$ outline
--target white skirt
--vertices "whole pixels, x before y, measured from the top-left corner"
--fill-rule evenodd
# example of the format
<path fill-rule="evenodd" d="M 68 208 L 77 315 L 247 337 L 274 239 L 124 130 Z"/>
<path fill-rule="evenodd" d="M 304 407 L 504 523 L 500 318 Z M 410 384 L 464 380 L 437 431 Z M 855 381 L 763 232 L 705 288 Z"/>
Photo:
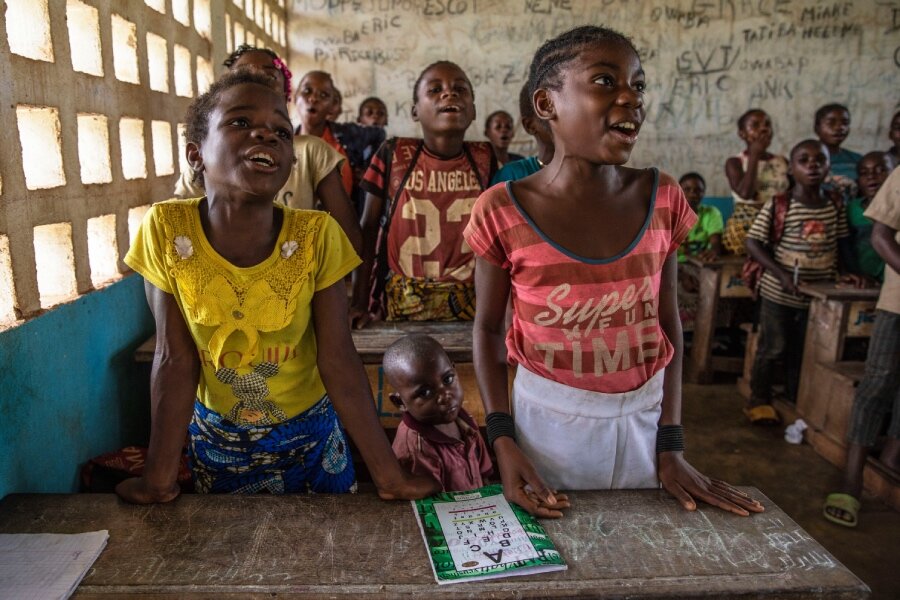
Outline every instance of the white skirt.
<path fill-rule="evenodd" d="M 558 490 L 659 488 L 655 445 L 663 395 L 664 368 L 657 373 L 641 387 L 629 392 L 609 394 L 578 389 L 547 379 L 519 366 L 513 383 L 512 402 L 518 445 L 533 463 L 539 474 L 551 488 Z"/>

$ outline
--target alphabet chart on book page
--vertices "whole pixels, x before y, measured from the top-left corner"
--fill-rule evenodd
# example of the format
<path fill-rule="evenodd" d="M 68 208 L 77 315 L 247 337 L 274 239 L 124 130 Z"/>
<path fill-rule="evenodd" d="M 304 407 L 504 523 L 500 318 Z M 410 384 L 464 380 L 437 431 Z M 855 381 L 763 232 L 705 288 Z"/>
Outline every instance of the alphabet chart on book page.
<path fill-rule="evenodd" d="M 502 486 L 495 484 L 463 493 L 447 492 L 412 502 L 438 584 L 567 569 L 565 563 L 539 523 L 519 506 L 510 504 L 503 496 Z"/>

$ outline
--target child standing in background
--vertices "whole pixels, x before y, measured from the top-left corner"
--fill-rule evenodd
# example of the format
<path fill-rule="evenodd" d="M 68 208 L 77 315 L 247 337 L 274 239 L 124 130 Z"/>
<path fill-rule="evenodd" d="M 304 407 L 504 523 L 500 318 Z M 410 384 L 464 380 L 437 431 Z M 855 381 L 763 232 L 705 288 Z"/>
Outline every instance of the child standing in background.
<path fill-rule="evenodd" d="M 385 128 L 388 124 L 388 114 L 386 105 L 381 99 L 373 96 L 365 99 L 360 103 L 357 121 L 360 125 Z"/>
<path fill-rule="evenodd" d="M 402 420 L 393 443 L 393 450 L 401 465 L 415 474 L 432 477 L 440 482 L 442 491 L 463 491 L 482 487 L 493 470 L 487 447 L 478 430 L 477 424 L 463 407 L 464 395 L 453 363 L 439 343 L 427 335 L 415 334 L 400 339 L 387 348 L 383 360 L 383 369 L 386 380 L 395 391 L 390 394 L 391 401 L 402 410 Z"/>
<path fill-rule="evenodd" d="M 788 189 L 789 183 L 787 175 L 788 167 L 787 160 L 782 156 L 773 154 L 768 151 L 773 135 L 773 129 L 770 117 L 760 109 L 749 109 L 738 120 L 738 135 L 746 144 L 745 150 L 726 161 L 725 169 L 734 201 L 734 211 L 727 223 L 724 234 L 724 244 L 726 249 L 735 254 L 745 254 L 744 242 L 748 231 L 761 207 L 775 195 Z"/>
<path fill-rule="evenodd" d="M 465 133 L 475 117 L 474 93 L 469 79 L 459 66 L 449 61 L 440 61 L 429 66 L 420 75 L 414 86 L 412 118 L 422 125 L 423 139 L 394 138 L 383 144 L 373 159 L 361 185 L 367 196 L 362 218 L 363 240 L 363 265 L 355 272 L 352 317 L 355 327 L 363 327 L 374 316 L 383 316 L 389 320 L 472 320 L 475 310 L 473 274 L 474 256 L 462 236 L 477 195 L 485 188 L 496 170 L 496 160 L 489 144 L 482 142 L 464 142 Z"/>
<path fill-rule="evenodd" d="M 338 101 L 337 92 L 330 74 L 322 71 L 310 71 L 303 76 L 297 90 L 296 105 L 301 123 L 297 132 L 319 137 L 347 158 L 341 172 L 344 188 L 349 197 L 354 197 L 354 169 L 364 171 L 373 152 L 385 139 L 384 129 L 377 127 L 366 127 L 353 123 L 336 123 L 331 120 Z"/>
<path fill-rule="evenodd" d="M 849 135 L 851 118 L 849 110 L 841 104 L 832 103 L 821 107 L 815 113 L 814 130 L 819 140 L 827 147 L 830 157 L 831 170 L 824 183 L 825 190 L 838 190 L 846 202 L 857 196 L 856 174 L 856 167 L 862 156 L 841 146 Z"/>
<path fill-rule="evenodd" d="M 491 181 L 491 185 L 506 181 L 514 181 L 528 176 L 538 171 L 552 160 L 554 149 L 552 135 L 547 125 L 536 117 L 527 83 L 522 88 L 519 95 L 519 108 L 523 127 L 528 134 L 534 137 L 537 148 L 537 155 L 508 163 L 501 168 Z"/>
<path fill-rule="evenodd" d="M 514 136 L 514 119 L 505 111 L 499 110 L 490 114 L 485 121 L 484 135 L 489 141 L 493 149 L 498 162 L 498 166 L 501 167 L 510 162 L 520 160 L 525 157 L 508 151 L 511 142 Z"/>
<path fill-rule="evenodd" d="M 690 172 L 681 176 L 679 183 L 691 208 L 697 215 L 697 221 L 688 234 L 684 244 L 679 247 L 678 261 L 683 263 L 688 256 L 697 256 L 703 260 L 715 260 L 721 254 L 722 233 L 724 229 L 722 214 L 715 206 L 701 205 L 706 189 L 705 180 L 699 173 Z"/>
<path fill-rule="evenodd" d="M 796 400 L 807 321 L 809 298 L 799 293 L 798 284 L 819 281 L 834 281 L 837 273 L 839 253 L 842 265 L 846 265 L 850 254 L 849 236 L 845 210 L 825 193 L 822 186 L 829 169 L 829 154 L 825 145 L 817 140 L 805 140 L 794 146 L 790 156 L 790 172 L 796 184 L 787 194 L 777 196 L 763 207 L 748 233 L 747 252 L 765 268 L 759 283 L 759 332 L 758 345 L 751 376 L 751 398 L 743 411 L 751 423 L 765 425 L 778 424 L 779 418 L 771 404 L 773 376 L 776 363 L 784 360 L 786 386 L 789 402 Z M 783 226 L 781 238 L 773 247 L 769 247 L 776 211 L 782 215 Z"/>
<path fill-rule="evenodd" d="M 474 333 L 475 367 L 487 414 L 488 442 L 494 446 L 506 497 L 538 516 L 559 517 L 568 500 L 554 489 L 653 488 L 661 484 L 689 511 L 699 499 L 740 515 L 764 510 L 761 505 L 727 484 L 703 476 L 685 460 L 681 414 L 682 335 L 675 294 L 677 274 L 676 250 L 696 219 L 674 179 L 653 169 L 634 169 L 621 166 L 629 159 L 645 116 L 645 76 L 635 47 L 625 36 L 604 27 L 583 26 L 565 33 L 539 47 L 530 67 L 529 84 L 537 116 L 550 124 L 555 145 L 553 161 L 531 177 L 493 187 L 479 197 L 465 236 L 477 257 L 476 280 L 478 303 Z M 511 294 L 514 315 L 508 333 L 504 326 L 504 314 Z M 508 390 L 508 359 L 517 364 L 511 399 Z"/>
<path fill-rule="evenodd" d="M 871 239 L 873 223 L 864 213 L 894 167 L 890 154 L 876 150 L 863 156 L 857 166 L 859 197 L 852 199 L 847 205 L 847 217 L 853 248 L 853 270 L 877 282 L 883 281 L 885 264 L 883 259 L 873 247 Z"/>

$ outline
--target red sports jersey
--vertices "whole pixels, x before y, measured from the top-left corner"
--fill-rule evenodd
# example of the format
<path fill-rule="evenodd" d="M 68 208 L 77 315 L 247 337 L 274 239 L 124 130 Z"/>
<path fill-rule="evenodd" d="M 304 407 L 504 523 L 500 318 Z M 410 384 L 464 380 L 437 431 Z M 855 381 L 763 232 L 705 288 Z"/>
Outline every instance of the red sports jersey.
<path fill-rule="evenodd" d="M 392 205 L 387 240 L 387 263 L 393 272 L 411 278 L 453 282 L 472 282 L 475 258 L 463 235 L 473 206 L 484 186 L 493 174 L 496 163 L 489 145 L 485 143 L 466 143 L 467 151 L 452 159 L 443 159 L 422 148 L 411 167 L 401 168 L 390 167 L 390 186 L 385 179 L 388 164 L 393 158 L 392 147 L 398 154 L 396 162 L 407 166 L 412 161 L 418 144 L 400 139 L 395 146 L 385 143 L 373 158 L 360 187 L 367 192 L 386 199 Z M 394 205 L 397 188 L 405 177 L 405 184 Z"/>

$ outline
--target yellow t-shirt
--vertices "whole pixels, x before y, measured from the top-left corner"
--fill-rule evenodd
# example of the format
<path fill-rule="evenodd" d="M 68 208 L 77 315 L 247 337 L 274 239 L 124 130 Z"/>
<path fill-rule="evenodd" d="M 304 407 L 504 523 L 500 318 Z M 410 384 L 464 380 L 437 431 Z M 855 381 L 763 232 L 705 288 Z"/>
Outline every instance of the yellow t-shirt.
<path fill-rule="evenodd" d="M 276 202 L 294 208 L 311 209 L 315 206 L 316 190 L 321 181 L 347 159 L 317 136 L 295 135 L 293 141 L 294 153 L 297 159 L 287 181 L 276 197 Z M 194 181 L 194 171 L 188 170 L 181 173 L 174 190 L 174 196 L 178 198 L 196 198 L 204 195 L 205 191 L 200 183 Z"/>
<path fill-rule="evenodd" d="M 153 285 L 174 296 L 197 347 L 202 368 L 197 395 L 202 404 L 236 423 L 266 425 L 282 422 L 308 409 L 326 393 L 317 368 L 317 347 L 310 306 L 314 293 L 337 283 L 361 262 L 338 224 L 324 212 L 275 207 L 284 211 L 284 223 L 272 254 L 260 264 L 246 268 L 234 267 L 210 246 L 201 226 L 198 207 L 202 199 L 165 201 L 150 208 L 124 261 Z"/>

